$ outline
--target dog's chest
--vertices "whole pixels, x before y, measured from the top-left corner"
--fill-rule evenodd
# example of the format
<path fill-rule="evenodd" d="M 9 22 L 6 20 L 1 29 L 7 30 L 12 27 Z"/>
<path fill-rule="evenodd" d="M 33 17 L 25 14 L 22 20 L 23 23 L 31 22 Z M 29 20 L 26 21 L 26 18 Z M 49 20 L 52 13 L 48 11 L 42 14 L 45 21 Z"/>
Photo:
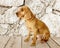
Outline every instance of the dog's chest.
<path fill-rule="evenodd" d="M 33 21 L 29 22 L 31 21 L 26 21 L 26 25 L 28 29 L 29 28 L 32 32 L 33 31 L 35 24 L 35 22 Z"/>

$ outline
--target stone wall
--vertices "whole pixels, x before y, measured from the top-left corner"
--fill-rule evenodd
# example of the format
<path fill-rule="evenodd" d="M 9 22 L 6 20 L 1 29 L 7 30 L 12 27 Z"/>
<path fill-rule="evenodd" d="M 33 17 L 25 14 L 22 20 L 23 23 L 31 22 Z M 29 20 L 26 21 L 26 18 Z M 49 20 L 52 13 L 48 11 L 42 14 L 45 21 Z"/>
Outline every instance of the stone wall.
<path fill-rule="evenodd" d="M 32 11 L 36 16 L 36 17 L 44 22 L 48 27 L 52 36 L 55 36 L 60 37 L 60 7 L 59 3 L 60 5 L 60 0 L 0 0 L 0 35 L 6 35 L 10 36 L 14 35 L 18 35 L 22 34 L 24 36 L 28 34 L 28 33 L 27 29 L 23 20 L 19 20 L 16 15 L 17 14 L 15 14 L 18 8 L 24 5 L 27 5 Z"/>

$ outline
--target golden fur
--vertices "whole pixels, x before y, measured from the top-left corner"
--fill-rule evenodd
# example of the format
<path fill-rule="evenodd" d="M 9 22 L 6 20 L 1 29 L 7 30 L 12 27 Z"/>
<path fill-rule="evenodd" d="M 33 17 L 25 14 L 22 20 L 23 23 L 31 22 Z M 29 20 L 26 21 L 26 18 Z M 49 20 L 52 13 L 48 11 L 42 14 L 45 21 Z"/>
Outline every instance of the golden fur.
<path fill-rule="evenodd" d="M 34 34 L 33 37 L 34 35 L 32 42 L 31 46 L 32 45 L 35 45 L 36 43 L 37 38 L 36 40 L 37 35 L 40 35 L 40 39 L 41 43 L 42 41 L 46 42 L 49 38 L 50 37 L 50 33 L 48 28 L 45 23 L 44 23 L 40 20 L 35 17 L 35 16 L 27 6 L 23 6 L 19 8 L 19 10 L 16 14 L 19 18 L 20 19 L 24 19 L 28 30 L 29 30 L 29 33 L 26 39 L 25 40 L 25 41 L 29 41 L 31 32 L 35 33 Z"/>

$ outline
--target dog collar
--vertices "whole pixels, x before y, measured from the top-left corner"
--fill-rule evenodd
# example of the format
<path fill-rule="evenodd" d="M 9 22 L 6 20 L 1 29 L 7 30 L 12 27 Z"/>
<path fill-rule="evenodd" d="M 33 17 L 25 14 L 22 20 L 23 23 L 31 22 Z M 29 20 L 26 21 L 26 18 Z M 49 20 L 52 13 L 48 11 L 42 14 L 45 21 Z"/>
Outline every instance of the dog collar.
<path fill-rule="evenodd" d="M 34 16 L 28 19 L 26 20 L 32 20 L 36 17 Z"/>

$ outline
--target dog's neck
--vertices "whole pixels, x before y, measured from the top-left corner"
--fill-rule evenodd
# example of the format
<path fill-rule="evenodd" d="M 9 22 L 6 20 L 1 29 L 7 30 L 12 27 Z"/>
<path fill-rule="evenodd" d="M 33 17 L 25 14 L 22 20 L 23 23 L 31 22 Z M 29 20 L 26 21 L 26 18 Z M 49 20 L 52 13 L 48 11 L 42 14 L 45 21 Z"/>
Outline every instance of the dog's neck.
<path fill-rule="evenodd" d="M 25 21 L 30 21 L 34 19 L 36 17 L 33 15 L 31 15 L 32 17 L 28 19 L 25 19 Z"/>

